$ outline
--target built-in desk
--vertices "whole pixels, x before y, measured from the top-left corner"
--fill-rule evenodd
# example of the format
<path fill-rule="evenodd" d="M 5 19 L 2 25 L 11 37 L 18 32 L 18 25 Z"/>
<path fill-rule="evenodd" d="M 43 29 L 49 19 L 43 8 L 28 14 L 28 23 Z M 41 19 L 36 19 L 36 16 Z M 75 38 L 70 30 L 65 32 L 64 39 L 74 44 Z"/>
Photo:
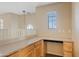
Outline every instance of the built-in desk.
<path fill-rule="evenodd" d="M 47 42 L 51 42 L 51 43 L 60 43 L 60 45 L 62 45 L 62 54 L 63 54 L 63 56 L 72 56 L 72 51 L 73 49 L 72 49 L 73 44 L 72 44 L 72 40 L 71 39 L 51 38 L 51 37 L 36 37 L 31 39 L 17 39 L 17 42 L 16 39 L 15 40 L 12 40 L 9 42 L 5 44 L 0 44 L 0 55 L 2 57 L 2 56 L 8 56 L 8 55 L 11 55 L 11 56 L 18 56 L 19 57 L 19 56 L 40 56 L 41 55 L 41 56 L 45 56 L 46 53 L 48 52 L 46 50 L 47 49 Z M 27 53 L 28 51 L 31 51 L 29 53 Z M 39 43 L 39 40 L 41 43 Z M 40 49 L 40 47 L 42 48 Z M 24 51 L 27 51 L 27 52 Z M 7 42 L 5 41 L 5 42 Z M 21 53 L 21 52 L 23 52 Z M 12 54 L 14 54 L 12 55 Z M 41 40 L 41 41 L 40 40 Z M 58 44 L 57 44 L 58 45 Z M 56 47 L 57 47 L 57 46 Z M 30 49 L 29 49 L 30 48 Z M 59 48 L 58 48 L 59 49 Z M 31 50 L 32 49 L 32 50 Z M 38 52 L 39 51 L 39 52 Z M 41 52 L 40 52 L 41 51 Z"/>
<path fill-rule="evenodd" d="M 72 42 L 64 41 L 52 40 L 50 40 L 44 39 L 45 47 L 45 54 L 49 56 L 51 55 L 52 56 L 67 57 L 69 57 L 73 56 L 73 52 L 72 49 L 73 51 L 72 46 Z M 49 45 L 47 44 L 50 43 Z M 51 44 L 51 45 L 50 46 L 50 44 Z M 58 51 L 57 52 L 57 50 L 58 50 Z M 56 55 L 55 56 L 55 54 L 56 54 Z"/>

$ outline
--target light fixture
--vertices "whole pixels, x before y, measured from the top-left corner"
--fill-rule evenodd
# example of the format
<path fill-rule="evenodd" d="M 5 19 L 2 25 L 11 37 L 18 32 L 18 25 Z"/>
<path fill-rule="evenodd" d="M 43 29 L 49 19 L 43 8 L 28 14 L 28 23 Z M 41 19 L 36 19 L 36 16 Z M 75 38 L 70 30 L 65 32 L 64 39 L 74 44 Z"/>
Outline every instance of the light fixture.
<path fill-rule="evenodd" d="M 33 30 L 33 26 L 30 24 L 27 25 L 27 30 Z"/>
<path fill-rule="evenodd" d="M 26 11 L 25 10 L 21 11 L 23 12 L 24 20 L 24 30 L 26 26 Z"/>

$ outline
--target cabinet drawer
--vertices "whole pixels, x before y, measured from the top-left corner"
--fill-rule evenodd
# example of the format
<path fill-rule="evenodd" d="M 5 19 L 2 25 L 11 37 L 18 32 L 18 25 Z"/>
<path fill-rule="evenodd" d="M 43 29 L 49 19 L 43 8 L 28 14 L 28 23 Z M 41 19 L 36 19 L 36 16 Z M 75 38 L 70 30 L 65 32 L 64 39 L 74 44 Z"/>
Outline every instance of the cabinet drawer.
<path fill-rule="evenodd" d="M 70 56 L 71 57 L 73 52 L 72 49 L 73 51 L 72 47 L 73 49 L 72 42 L 63 42 L 63 48 L 64 56 L 69 57 Z"/>
<path fill-rule="evenodd" d="M 65 51 L 72 51 L 72 43 L 68 42 L 64 42 L 63 45 L 64 52 Z"/>
<path fill-rule="evenodd" d="M 68 51 L 65 51 L 64 53 L 64 57 L 72 57 L 72 52 Z"/>
<path fill-rule="evenodd" d="M 65 46 L 64 51 L 72 51 L 72 48 L 70 47 L 66 47 Z"/>
<path fill-rule="evenodd" d="M 62 44 L 66 47 L 72 47 L 72 42 L 65 42 Z"/>

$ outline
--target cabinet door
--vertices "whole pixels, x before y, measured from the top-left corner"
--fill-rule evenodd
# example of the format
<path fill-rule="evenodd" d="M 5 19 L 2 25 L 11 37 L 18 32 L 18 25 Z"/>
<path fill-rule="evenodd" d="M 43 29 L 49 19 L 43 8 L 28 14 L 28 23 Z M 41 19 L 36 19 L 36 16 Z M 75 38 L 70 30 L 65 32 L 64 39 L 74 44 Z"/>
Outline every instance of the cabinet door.
<path fill-rule="evenodd" d="M 17 51 L 18 52 L 14 52 L 9 55 L 9 57 L 33 57 L 34 55 L 34 45 L 30 45 L 22 49 Z"/>
<path fill-rule="evenodd" d="M 38 57 L 39 57 L 43 55 L 43 49 L 42 42 L 44 41 L 39 41 L 26 47 L 21 49 L 17 52 L 14 52 L 9 55 L 9 57 L 35 57 L 33 56 Z"/>
<path fill-rule="evenodd" d="M 42 41 L 38 41 L 37 43 L 36 41 L 34 48 L 35 46 L 34 51 L 34 56 L 39 57 L 43 56 L 42 55 Z"/>
<path fill-rule="evenodd" d="M 34 49 L 30 50 L 24 55 L 27 57 L 34 57 L 34 50 L 32 50 Z"/>
<path fill-rule="evenodd" d="M 29 46 L 21 50 L 20 49 L 19 56 L 24 57 L 30 57 L 28 56 L 32 57 L 34 54 L 34 46 L 33 45 L 29 45 Z"/>
<path fill-rule="evenodd" d="M 71 57 L 73 52 L 72 49 L 72 42 L 63 42 L 63 48 L 64 56 L 67 57 Z"/>

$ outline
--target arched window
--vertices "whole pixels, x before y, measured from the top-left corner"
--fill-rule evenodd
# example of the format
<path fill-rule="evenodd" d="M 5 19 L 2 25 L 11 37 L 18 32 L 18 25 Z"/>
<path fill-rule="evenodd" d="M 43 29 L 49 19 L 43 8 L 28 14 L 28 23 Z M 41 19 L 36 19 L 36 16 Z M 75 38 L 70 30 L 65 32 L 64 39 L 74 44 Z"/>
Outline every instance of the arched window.
<path fill-rule="evenodd" d="M 33 26 L 30 24 L 27 25 L 27 30 L 33 30 Z"/>
<path fill-rule="evenodd" d="M 33 25 L 29 24 L 27 26 L 27 33 L 28 35 L 33 34 L 33 29 L 34 31 Z"/>

